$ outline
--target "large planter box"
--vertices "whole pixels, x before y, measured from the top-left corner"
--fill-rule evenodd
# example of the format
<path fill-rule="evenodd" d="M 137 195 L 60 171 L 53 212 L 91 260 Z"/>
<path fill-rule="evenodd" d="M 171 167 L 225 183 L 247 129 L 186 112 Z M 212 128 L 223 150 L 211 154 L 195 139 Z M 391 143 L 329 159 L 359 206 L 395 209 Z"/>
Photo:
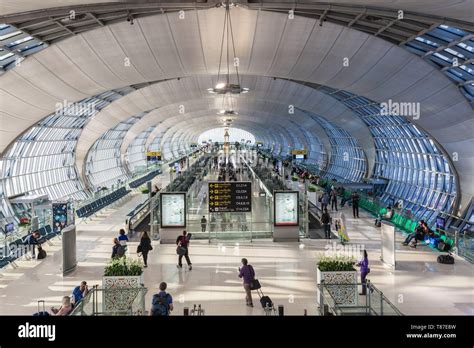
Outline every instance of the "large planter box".
<path fill-rule="evenodd" d="M 140 293 L 138 289 L 142 287 L 144 282 L 143 273 L 139 276 L 103 276 L 103 289 L 104 287 L 102 302 L 103 312 L 111 314 L 123 312 L 127 311 Z"/>
<path fill-rule="evenodd" d="M 318 267 L 317 272 L 317 284 L 319 285 L 323 281 L 334 300 L 337 305 L 348 306 L 357 306 L 358 302 L 357 271 L 321 272 Z M 321 294 L 318 287 L 317 294 L 317 300 L 319 304 Z M 330 285 L 332 284 L 338 284 L 336 285 Z"/>

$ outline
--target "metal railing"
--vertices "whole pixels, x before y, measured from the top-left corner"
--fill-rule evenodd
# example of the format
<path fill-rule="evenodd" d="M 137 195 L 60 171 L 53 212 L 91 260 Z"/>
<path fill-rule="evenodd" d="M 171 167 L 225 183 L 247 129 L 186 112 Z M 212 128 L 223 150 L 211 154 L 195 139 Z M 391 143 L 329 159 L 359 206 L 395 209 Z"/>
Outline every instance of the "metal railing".
<path fill-rule="evenodd" d="M 143 287 L 131 288 L 118 288 L 108 289 L 95 285 L 81 301 L 77 304 L 69 315 L 72 316 L 80 316 L 119 315 L 126 316 L 145 315 L 145 296 L 147 292 L 147 288 Z M 106 302 L 120 302 L 120 305 L 116 305 L 116 309 L 110 307 L 105 305 Z"/>
<path fill-rule="evenodd" d="M 325 284 L 324 282 L 318 284 L 319 296 L 319 309 L 321 315 L 333 315 L 337 316 L 352 315 L 375 316 L 403 316 L 402 312 L 386 298 L 382 291 L 377 288 L 367 279 L 366 288 L 366 295 L 360 295 L 358 289 L 362 287 L 362 283 L 352 284 Z M 337 294 L 342 289 L 347 296 L 355 297 L 354 304 L 349 304 L 336 300 Z"/>
<path fill-rule="evenodd" d="M 253 239 L 264 238 L 272 238 L 273 234 L 272 223 L 268 221 L 234 220 L 232 221 L 224 221 L 208 222 L 204 228 L 199 221 L 187 222 L 187 231 L 192 234 L 192 239 L 202 239 L 212 241 L 216 240 L 237 239 L 253 241 Z"/>

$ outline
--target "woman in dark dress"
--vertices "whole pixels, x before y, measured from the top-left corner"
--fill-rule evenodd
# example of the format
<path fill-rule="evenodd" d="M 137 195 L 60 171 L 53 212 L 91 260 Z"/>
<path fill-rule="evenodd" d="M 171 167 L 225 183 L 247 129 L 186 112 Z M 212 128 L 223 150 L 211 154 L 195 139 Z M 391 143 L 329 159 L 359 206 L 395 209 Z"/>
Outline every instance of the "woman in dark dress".
<path fill-rule="evenodd" d="M 137 252 L 142 254 L 143 259 L 144 263 L 144 267 L 147 267 L 147 264 L 148 254 L 151 249 L 152 251 L 151 240 L 146 231 L 144 231 L 141 236 L 140 243 L 138 247 Z"/>

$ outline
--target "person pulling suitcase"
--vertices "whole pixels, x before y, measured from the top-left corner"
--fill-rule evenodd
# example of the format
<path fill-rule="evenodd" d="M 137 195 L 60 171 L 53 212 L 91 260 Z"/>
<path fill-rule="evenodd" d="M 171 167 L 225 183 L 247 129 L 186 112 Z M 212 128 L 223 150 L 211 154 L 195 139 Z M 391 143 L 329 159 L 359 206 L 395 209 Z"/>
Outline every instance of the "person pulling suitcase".
<path fill-rule="evenodd" d="M 253 265 L 248 264 L 248 260 L 246 258 L 242 258 L 241 262 L 243 267 L 239 267 L 239 278 L 243 278 L 243 285 L 246 295 L 246 305 L 253 308 L 252 293 L 251 295 L 252 285 L 255 280 L 255 272 L 252 266 Z"/>

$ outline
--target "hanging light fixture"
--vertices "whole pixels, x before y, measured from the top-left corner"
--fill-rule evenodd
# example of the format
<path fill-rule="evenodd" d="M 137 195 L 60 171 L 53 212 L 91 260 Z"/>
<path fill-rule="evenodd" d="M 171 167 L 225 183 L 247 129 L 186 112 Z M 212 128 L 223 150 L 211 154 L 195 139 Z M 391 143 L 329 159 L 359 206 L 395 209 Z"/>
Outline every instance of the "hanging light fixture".
<path fill-rule="evenodd" d="M 214 94 L 236 94 L 247 93 L 249 89 L 241 86 L 240 82 L 240 78 L 238 70 L 239 61 L 236 55 L 230 12 L 230 8 L 235 5 L 228 0 L 227 0 L 220 5 L 225 8 L 224 24 L 221 43 L 220 56 L 217 80 L 216 85 L 212 88 L 208 88 L 208 92 Z M 236 81 L 231 82 L 230 75 L 230 41 L 232 45 L 233 61 L 232 65 L 235 67 L 236 77 Z M 226 42 L 226 56 L 225 63 L 227 66 L 227 72 L 221 72 L 224 50 L 224 39 Z"/>
<path fill-rule="evenodd" d="M 223 100 L 222 107 L 217 113 L 217 115 L 222 116 L 236 116 L 239 114 L 234 110 L 232 100 L 232 96 L 228 94 L 224 94 L 223 96 Z"/>

